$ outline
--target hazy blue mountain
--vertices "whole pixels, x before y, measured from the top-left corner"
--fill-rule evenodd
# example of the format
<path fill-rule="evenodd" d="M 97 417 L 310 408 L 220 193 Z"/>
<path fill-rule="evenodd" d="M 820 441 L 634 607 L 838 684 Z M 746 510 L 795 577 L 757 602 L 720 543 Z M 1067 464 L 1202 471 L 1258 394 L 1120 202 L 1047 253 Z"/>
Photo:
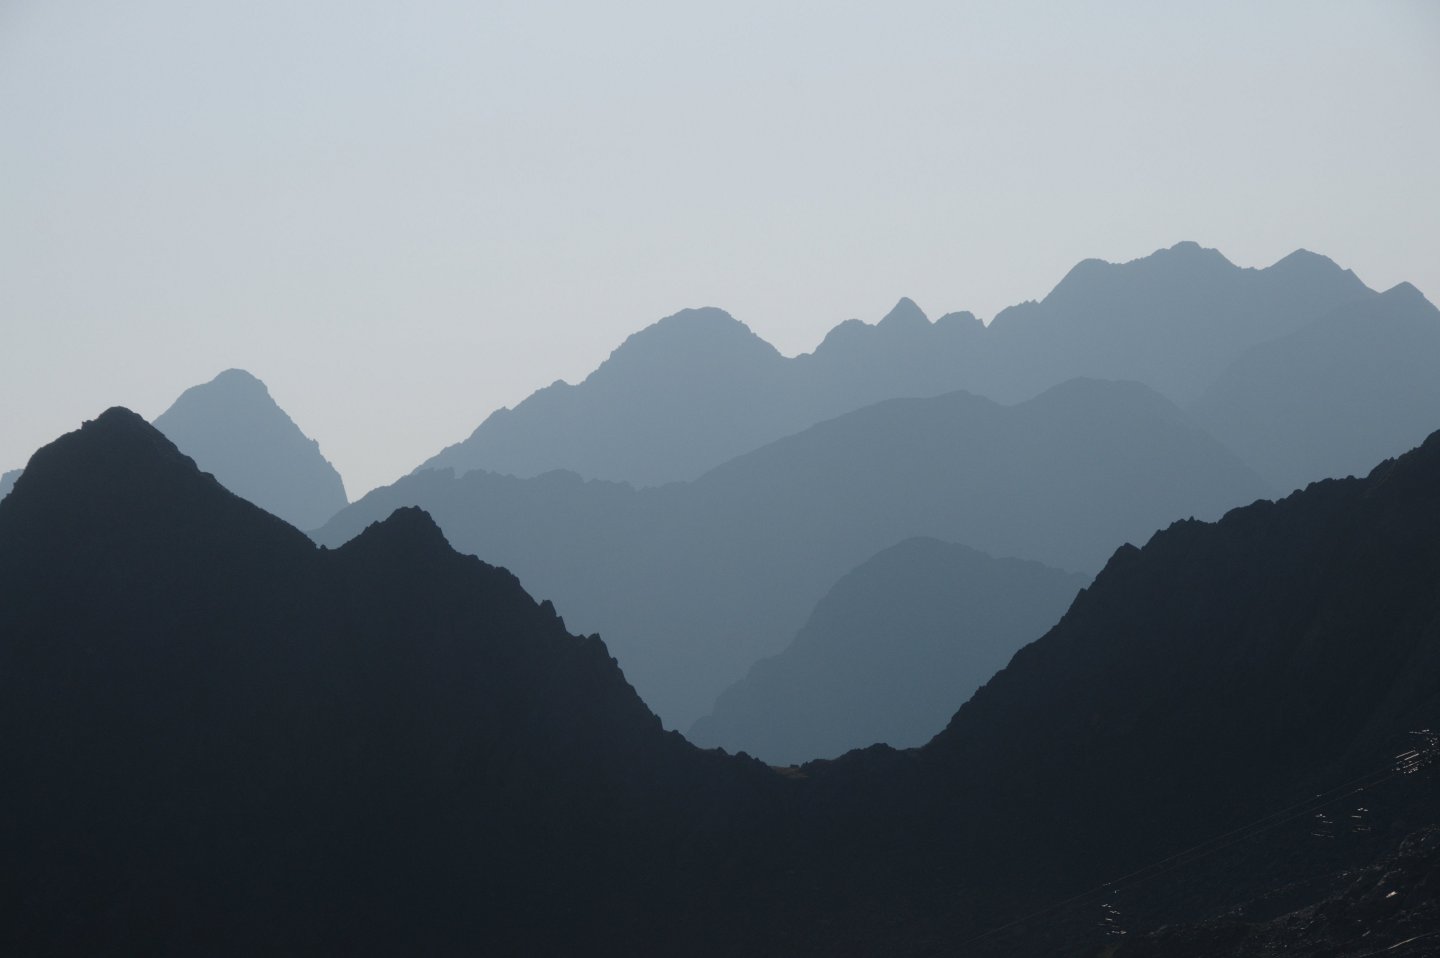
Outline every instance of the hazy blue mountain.
<path fill-rule="evenodd" d="M 961 545 L 915 537 L 886 549 L 842 577 L 825 595 L 790 644 L 779 655 L 756 662 L 744 678 L 720 694 L 713 712 L 694 723 L 687 737 L 698 745 L 747 752 L 771 763 L 790 764 L 830 757 L 878 742 L 897 747 L 921 746 L 945 726 L 956 707 L 1009 661 L 1014 652 L 1052 627 L 1089 578 L 1029 561 L 995 558 Z"/>
<path fill-rule="evenodd" d="M 1219 251 L 1184 242 L 1132 262 L 1114 264 L 1092 259 L 1076 265 L 1046 298 L 1000 311 L 986 330 L 987 356 L 971 389 L 1004 401 L 1025 398 L 1058 382 L 1078 376 L 1141 381 L 1180 404 L 1190 403 L 1249 347 L 1296 330 L 1345 303 L 1367 300 L 1377 295 L 1350 272 L 1325 257 L 1300 249 L 1264 270 L 1234 267 Z"/>
<path fill-rule="evenodd" d="M 233 369 L 221 373 L 208 383 L 187 389 L 153 424 L 177 446 L 232 491 L 301 529 L 315 529 L 347 504 L 341 476 L 321 453 L 317 442 L 307 437 L 271 397 L 263 382 L 243 370 Z"/>
<path fill-rule="evenodd" d="M 1097 954 L 1111 945 L 1099 905 L 1118 907 L 1132 935 L 1169 927 L 1145 946 L 1196 944 L 1181 925 L 1257 901 L 1277 915 L 1312 900 L 1338 920 L 1269 927 L 1247 954 L 1373 952 L 1440 929 L 1424 856 L 1398 838 L 1437 821 L 1440 743 L 1412 733 L 1440 727 L 1440 433 L 1361 480 L 1324 481 L 1286 499 L 1230 511 L 1220 523 L 1177 522 L 1141 548 L 1121 547 L 1057 625 L 1018 653 L 921 749 L 870 748 L 783 772 L 695 747 L 659 728 L 596 638 L 575 638 L 507 572 L 453 552 L 423 513 L 402 509 L 335 551 L 315 548 L 286 524 L 228 492 L 135 415 L 117 409 L 35 453 L 25 479 L 0 505 L 0 833 L 6 852 L 0 949 L 13 954 L 595 954 L 1022 955 Z M 1376 878 L 1375 862 L 1396 871 L 1371 898 L 1327 898 L 1316 877 Z M 1315 837 L 1314 810 L 1344 812 L 1363 801 L 1366 825 Z"/>
<path fill-rule="evenodd" d="M 1132 262 L 1117 265 L 1090 259 L 1076 266 L 1045 299 L 1003 310 L 988 328 L 969 313 L 951 313 L 932 323 L 914 302 L 904 298 L 875 325 L 851 319 L 835 327 L 813 352 L 787 360 L 738 321 L 716 308 L 683 311 L 634 334 L 578 386 L 557 381 L 513 408 L 494 412 L 469 437 L 421 464 L 423 468 L 479 469 L 527 477 L 562 468 L 582 476 L 645 485 L 692 479 L 738 455 L 822 421 L 891 398 L 930 397 L 962 389 L 1004 402 L 1025 400 L 1074 377 L 1140 381 L 1181 404 L 1190 402 L 1250 346 L 1290 333 L 1341 304 L 1376 296 L 1353 275 L 1322 256 L 1299 250 L 1266 269 L 1239 269 L 1214 250 L 1183 243 Z"/>
<path fill-rule="evenodd" d="M 1269 493 L 1269 486 L 1170 403 L 1139 384 L 1075 381 L 1008 408 L 966 393 L 888 401 L 827 421 L 731 461 L 693 482 L 643 490 L 557 472 L 526 480 L 478 472 L 461 475 L 429 469 L 363 497 L 315 533 L 317 541 L 336 546 L 399 506 L 418 505 L 430 512 L 456 547 L 510 568 L 538 595 L 552 599 L 572 626 L 604 634 L 641 695 L 671 727 L 686 728 L 758 659 L 781 651 L 835 580 L 880 550 L 911 536 L 931 536 L 1079 572 L 1096 570 L 1119 542 L 1144 542 L 1154 530 L 1181 516 L 1213 517 Z"/>
<path fill-rule="evenodd" d="M 0 500 L 9 494 L 19 476 L 23 472 L 22 468 L 1 473 L 0 476 Z"/>
<path fill-rule="evenodd" d="M 1234 362 L 1190 410 L 1195 419 L 1280 489 L 1297 488 L 1318 479 L 1363 473 L 1371 463 L 1413 447 L 1440 421 L 1440 312 L 1410 284 L 1401 284 L 1381 295 L 1349 304 L 1284 337 L 1255 346 Z"/>
<path fill-rule="evenodd" d="M 788 415 L 791 402 L 784 376 L 785 359 L 744 325 L 717 308 L 683 310 L 631 336 L 578 386 L 557 381 L 514 407 L 493 412 L 466 441 L 449 447 L 419 467 L 485 470 L 528 477 L 556 469 L 569 469 L 593 478 L 622 479 L 646 485 L 691 478 L 711 467 L 807 423 Z"/>

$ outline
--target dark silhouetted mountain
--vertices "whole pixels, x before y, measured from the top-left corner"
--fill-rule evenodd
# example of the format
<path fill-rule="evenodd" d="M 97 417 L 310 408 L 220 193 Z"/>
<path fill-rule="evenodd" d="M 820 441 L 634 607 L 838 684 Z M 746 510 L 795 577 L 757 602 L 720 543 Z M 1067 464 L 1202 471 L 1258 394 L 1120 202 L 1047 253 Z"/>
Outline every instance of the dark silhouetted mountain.
<path fill-rule="evenodd" d="M 748 752 L 774 764 L 790 764 L 830 757 L 878 742 L 897 747 L 921 746 L 945 726 L 957 706 L 1008 662 L 1017 649 L 1046 632 L 1058 619 L 1089 579 L 1029 561 L 995 558 L 968 547 L 917 537 L 885 550 L 841 578 L 820 602 L 792 642 L 779 655 L 757 662 L 743 679 L 718 696 L 714 712 L 696 722 L 687 735 L 695 744 Z"/>
<path fill-rule="evenodd" d="M 530 953 L 591 940 L 597 951 L 619 951 L 641 930 L 652 940 L 674 894 L 706 888 L 727 866 L 711 857 L 697 876 L 674 851 L 715 831 L 752 827 L 744 794 L 774 779 L 759 765 L 699 752 L 661 726 L 631 690 L 599 639 L 569 636 L 551 607 L 530 600 L 511 574 L 453 552 L 431 520 L 418 510 L 401 510 L 337 551 L 320 550 L 295 529 L 224 489 L 135 414 L 115 408 L 36 453 L 18 490 L 0 504 L 0 832 L 4 845 L 2 950 L 8 954 Z"/>
<path fill-rule="evenodd" d="M 1437 776 L 1412 784 L 1394 772 L 1392 756 L 1411 746 L 1413 730 L 1436 727 L 1440 706 L 1440 432 L 1419 448 L 1375 468 L 1366 479 L 1323 481 L 1278 503 L 1262 502 L 1229 512 L 1219 524 L 1179 521 L 1139 550 L 1124 546 L 1048 635 L 1028 647 L 958 711 L 948 728 L 921 753 L 941 782 L 929 794 L 961 822 L 972 817 L 984 827 L 961 827 L 935 849 L 936 861 L 960 854 L 1016 861 L 1048 858 L 1047 877 L 1117 875 L 1313 796 L 1342 796 L 1329 790 L 1358 776 L 1372 784 L 1362 802 L 1403 832 L 1434 820 Z M 1251 853 L 1135 891 L 1135 909 L 1162 909 L 1199 892 L 1199 874 L 1215 884 L 1205 893 L 1224 896 L 1254 887 L 1254 871 L 1275 885 L 1286 870 L 1341 851 L 1309 838 L 1311 819 L 1298 820 L 1293 816 L 1251 839 Z M 1355 837 L 1357 854 L 1372 838 Z"/>
<path fill-rule="evenodd" d="M 17 469 L 0 474 L 0 500 L 8 495 L 23 470 Z"/>
<path fill-rule="evenodd" d="M 1281 489 L 1294 489 L 1314 480 L 1362 473 L 1374 462 L 1408 449 L 1422 440 L 1440 419 L 1440 312 L 1412 286 L 1403 283 L 1380 296 L 1347 305 L 1287 336 L 1256 346 L 1230 366 L 1191 409 L 1195 419 Z"/>
<path fill-rule="evenodd" d="M 215 475 L 227 488 L 301 529 L 315 529 L 347 504 L 341 476 L 322 455 L 316 442 L 306 436 L 273 400 L 263 382 L 241 369 L 223 371 L 211 382 L 188 389 L 153 424 L 199 464 L 200 468 Z"/>
<path fill-rule="evenodd" d="M 226 491 L 136 416 L 117 409 L 39 451 L 0 511 L 0 814 L 2 947 L 11 954 L 1098 954 L 1107 945 L 1096 890 L 1120 900 L 1133 933 L 1198 920 L 1312 877 L 1368 864 L 1436 817 L 1440 747 L 1427 740 L 1397 772 L 1392 756 L 1440 723 L 1440 437 L 1359 479 L 1321 482 L 1284 500 L 1235 509 L 1214 525 L 1187 520 L 1115 555 L 1054 628 L 1020 652 L 922 749 L 871 748 L 784 772 L 693 747 L 660 729 L 596 638 L 575 638 L 507 572 L 453 552 L 423 513 L 402 510 L 335 551 L 314 548 L 290 527 Z M 1313 839 L 1308 804 L 1364 783 L 1371 831 Z M 1439 929 L 1417 909 L 1410 924 L 1377 925 L 1375 948 Z"/>
<path fill-rule="evenodd" d="M 1169 402 L 1138 384 L 1074 381 L 1010 408 L 962 392 L 928 399 L 892 400 L 836 418 L 742 456 L 692 482 L 645 490 L 558 473 L 523 480 L 477 472 L 458 477 L 430 469 L 361 498 L 316 533 L 317 541 L 336 546 L 400 506 L 419 505 L 431 513 L 455 546 L 511 568 L 538 595 L 553 599 L 573 625 L 606 635 L 632 683 L 670 727 L 686 728 L 758 659 L 781 651 L 835 580 L 880 550 L 911 536 L 930 536 L 1076 571 L 1096 570 L 1119 542 L 1143 542 L 1156 529 L 1181 516 L 1217 517 L 1227 508 L 1269 494 L 1269 487 Z"/>
<path fill-rule="evenodd" d="M 1089 259 L 1075 267 L 1045 299 L 1002 310 L 988 329 L 969 313 L 951 313 L 932 323 L 914 302 L 904 298 L 875 326 L 851 319 L 833 328 L 814 352 L 788 360 L 720 309 L 685 310 L 633 335 L 579 386 L 556 382 L 512 408 L 496 411 L 469 436 L 419 467 L 486 471 L 529 477 L 556 469 L 644 486 L 693 479 L 732 458 L 822 421 L 892 398 L 926 398 L 962 389 L 1006 403 L 1032 398 L 1048 388 L 1077 377 L 1140 381 L 1182 405 L 1194 401 L 1227 366 L 1254 345 L 1288 334 L 1343 304 L 1377 295 L 1325 257 L 1299 250 L 1266 269 L 1238 269 L 1215 251 L 1185 242 L 1132 262 L 1117 265 Z"/>

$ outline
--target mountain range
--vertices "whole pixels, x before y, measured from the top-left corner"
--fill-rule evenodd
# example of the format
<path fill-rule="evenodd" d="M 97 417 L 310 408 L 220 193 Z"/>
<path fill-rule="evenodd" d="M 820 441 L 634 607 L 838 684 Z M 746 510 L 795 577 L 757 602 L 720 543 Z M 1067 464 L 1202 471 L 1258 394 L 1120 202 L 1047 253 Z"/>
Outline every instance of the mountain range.
<path fill-rule="evenodd" d="M 641 490 L 556 472 L 525 480 L 477 471 L 424 470 L 362 497 L 313 534 L 318 542 L 336 547 L 397 507 L 416 504 L 430 512 L 454 546 L 510 568 L 537 594 L 550 598 L 577 629 L 603 633 L 643 698 L 674 728 L 686 728 L 758 659 L 781 651 L 835 580 L 881 550 L 913 536 L 932 536 L 998 555 L 1037 560 L 1068 571 L 1094 572 L 1119 542 L 1143 540 L 1177 516 L 1217 517 L 1229 508 L 1271 494 L 1271 488 L 1169 402 L 1140 384 L 1076 380 L 1023 403 L 1005 406 L 966 393 L 882 402 L 822 423 L 732 460 L 692 482 Z"/>
<path fill-rule="evenodd" d="M 981 687 L 922 749 L 875 747 L 785 770 L 695 747 L 665 730 L 628 685 L 600 638 L 569 635 L 549 604 L 534 602 L 510 573 L 453 551 L 423 512 L 402 508 L 338 549 L 325 549 L 223 488 L 137 415 L 114 409 L 37 452 L 0 511 L 0 824 L 7 852 L 0 934 L 9 953 L 464 953 L 915 954 L 1126 954 L 1099 917 L 1119 913 L 1134 933 L 1209 918 L 1245 901 L 1373 862 L 1435 816 L 1439 745 L 1419 734 L 1440 721 L 1440 433 L 1361 479 L 1334 480 L 1229 512 L 1220 522 L 1177 521 L 1141 547 L 1121 546 L 1057 624 Z M 1311 813 L 1363 804 L 1366 826 L 1316 837 Z M 1440 930 L 1414 921 L 1375 927 L 1413 935 Z"/>
<path fill-rule="evenodd" d="M 822 421 L 886 399 L 934 396 L 962 389 L 1005 403 L 1016 403 L 1076 377 L 1139 381 L 1184 407 L 1196 402 L 1251 348 L 1296 333 L 1340 307 L 1371 302 L 1379 295 L 1327 258 L 1301 249 L 1265 269 L 1237 268 L 1218 252 L 1187 241 L 1126 264 L 1087 260 L 1075 266 L 1045 298 L 1002 310 L 987 327 L 969 313 L 950 313 L 932 323 L 914 302 L 906 298 L 874 326 L 850 319 L 834 328 L 813 352 L 787 359 L 728 314 L 713 308 L 683 311 L 635 333 L 579 385 L 555 382 L 514 407 L 493 412 L 469 437 L 428 459 L 418 468 L 478 469 L 527 477 L 562 468 L 592 478 L 651 485 L 694 478 L 732 458 Z M 1381 351 L 1391 347 L 1378 326 L 1370 331 Z"/>

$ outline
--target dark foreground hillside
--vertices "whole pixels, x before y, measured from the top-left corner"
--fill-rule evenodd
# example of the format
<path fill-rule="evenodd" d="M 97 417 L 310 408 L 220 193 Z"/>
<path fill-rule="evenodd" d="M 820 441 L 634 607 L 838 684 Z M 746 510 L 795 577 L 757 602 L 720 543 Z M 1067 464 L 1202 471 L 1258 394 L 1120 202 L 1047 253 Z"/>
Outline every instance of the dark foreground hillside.
<path fill-rule="evenodd" d="M 6 783 L 0 805 L 5 855 L 0 951 L 7 954 L 473 953 L 491 947 L 516 953 L 589 941 L 619 950 L 659 913 L 679 913 L 695 861 L 717 876 L 739 849 L 712 837 L 749 824 L 747 808 L 771 777 L 761 765 L 699 752 L 661 726 L 635 695 L 598 639 L 572 637 L 551 608 L 534 603 L 509 573 L 452 551 L 427 515 L 403 509 L 337 551 L 321 550 L 289 526 L 223 489 L 137 416 L 118 408 L 37 453 L 0 514 L 0 774 Z M 719 849 L 712 855 L 674 854 L 687 846 Z"/>
<path fill-rule="evenodd" d="M 1022 651 L 922 750 L 875 748 L 785 771 L 695 748 L 659 727 L 597 639 L 574 638 L 506 572 L 453 552 L 424 513 L 404 509 L 332 552 L 222 489 L 134 414 L 115 409 L 37 453 L 0 510 L 0 834 L 0 952 L 18 954 L 610 953 L 615 954 L 1098 954 L 1116 945 L 1094 891 L 1108 881 L 1130 936 L 1179 921 L 1196 928 L 1235 904 L 1288 893 L 1290 910 L 1327 895 L 1317 880 L 1381 860 L 1437 815 L 1432 745 L 1400 775 L 1393 760 L 1440 718 L 1440 436 L 1362 479 L 1320 483 L 1283 501 L 1240 508 L 1218 523 L 1179 522 L 1140 549 L 1123 546 L 1055 628 Z M 1312 812 L 1337 813 L 1365 802 L 1364 828 L 1312 825 Z M 1428 933 L 1419 909 L 1405 925 L 1377 926 L 1376 935 Z M 1315 796 L 1340 796 L 1344 803 L 1312 809 Z"/>

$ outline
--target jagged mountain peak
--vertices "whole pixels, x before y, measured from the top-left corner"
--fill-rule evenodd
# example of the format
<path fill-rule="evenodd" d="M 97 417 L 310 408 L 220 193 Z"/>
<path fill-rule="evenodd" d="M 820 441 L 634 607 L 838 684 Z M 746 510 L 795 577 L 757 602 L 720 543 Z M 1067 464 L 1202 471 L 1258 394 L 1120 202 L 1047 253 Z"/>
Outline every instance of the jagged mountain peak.
<path fill-rule="evenodd" d="M 85 421 L 79 429 L 60 437 L 35 453 L 26 467 L 26 488 L 99 475 L 118 468 L 152 471 L 166 469 L 198 472 L 194 462 L 160 431 L 136 413 L 124 407 L 116 406 L 106 410 L 94 419 Z"/>
<path fill-rule="evenodd" d="M 275 401 L 264 382 L 245 370 L 233 368 L 225 370 L 206 383 L 189 388 L 154 422 L 156 427 L 231 490 L 302 529 L 316 528 L 348 502 L 341 477 L 319 448 Z"/>
<path fill-rule="evenodd" d="M 895 329 L 927 328 L 931 325 L 928 317 L 914 301 L 907 297 L 901 297 L 890 311 L 877 324 L 878 328 Z"/>
<path fill-rule="evenodd" d="M 416 506 L 408 506 L 395 509 L 387 518 L 370 524 L 354 539 L 346 544 L 345 548 L 382 548 L 392 553 L 412 555 L 418 552 L 433 551 L 452 552 L 451 547 L 443 532 L 428 512 Z"/>

